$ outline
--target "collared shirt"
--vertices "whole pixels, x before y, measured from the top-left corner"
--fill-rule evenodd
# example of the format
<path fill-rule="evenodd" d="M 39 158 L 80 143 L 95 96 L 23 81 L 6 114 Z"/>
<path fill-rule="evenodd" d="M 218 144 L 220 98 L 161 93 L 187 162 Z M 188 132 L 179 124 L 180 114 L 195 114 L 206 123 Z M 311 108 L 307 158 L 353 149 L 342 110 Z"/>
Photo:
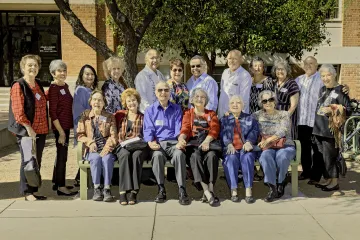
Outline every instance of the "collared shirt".
<path fill-rule="evenodd" d="M 308 78 L 305 74 L 300 76 L 294 80 L 298 83 L 300 90 L 300 97 L 298 107 L 298 125 L 305 125 L 310 127 L 314 127 L 315 117 L 316 110 L 319 92 L 322 86 L 324 86 L 322 81 L 320 77 L 320 73 L 317 72 Z"/>
<path fill-rule="evenodd" d="M 188 80 L 186 85 L 191 94 L 193 89 L 197 88 L 201 88 L 207 92 L 209 98 L 209 102 L 205 107 L 206 109 L 215 111 L 216 112 L 218 105 L 218 85 L 217 83 L 212 77 L 205 73 L 203 73 L 196 81 L 193 75 L 189 80 Z M 193 107 L 189 103 L 189 108 Z"/>
<path fill-rule="evenodd" d="M 252 79 L 250 73 L 240 66 L 235 72 L 231 72 L 229 68 L 225 69 L 222 75 L 221 82 L 221 90 L 219 104 L 219 108 L 218 113 L 221 118 L 229 109 L 229 100 L 232 96 L 237 95 L 241 96 L 244 102 L 244 108 L 242 112 L 249 113 L 249 108 L 250 94 L 252 83 Z"/>
<path fill-rule="evenodd" d="M 106 81 L 105 82 L 102 87 L 102 90 L 107 102 L 107 106 L 105 108 L 106 111 L 110 113 L 114 113 L 117 111 L 122 109 L 121 101 L 120 97 L 121 93 L 125 90 L 123 85 L 119 82 L 116 82 L 110 78 Z"/>
<path fill-rule="evenodd" d="M 150 142 L 156 140 L 157 142 L 169 140 L 176 140 L 180 132 L 182 119 L 182 111 L 180 105 L 174 104 L 169 101 L 166 109 L 163 108 L 157 100 L 155 103 L 150 106 L 145 110 L 144 118 L 144 122 L 143 133 L 145 142 Z"/>
<path fill-rule="evenodd" d="M 157 83 L 161 81 L 165 81 L 165 78 L 162 73 L 158 70 L 156 70 L 156 73 L 147 66 L 145 66 L 143 70 L 138 73 L 135 79 L 135 85 L 136 89 L 140 95 L 141 97 L 140 110 L 143 114 L 144 113 L 147 107 L 154 103 L 157 99 L 155 93 L 155 87 Z"/>

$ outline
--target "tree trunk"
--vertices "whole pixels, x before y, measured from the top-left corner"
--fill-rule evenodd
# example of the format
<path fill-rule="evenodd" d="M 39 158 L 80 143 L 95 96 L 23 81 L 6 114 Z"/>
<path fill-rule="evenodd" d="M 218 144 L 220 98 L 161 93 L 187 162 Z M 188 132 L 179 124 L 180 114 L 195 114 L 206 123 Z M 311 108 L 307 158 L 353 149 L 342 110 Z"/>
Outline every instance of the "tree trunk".
<path fill-rule="evenodd" d="M 207 63 L 208 68 L 207 72 L 210 76 L 211 75 L 214 73 L 216 62 L 216 54 L 215 52 L 211 52 L 210 57 L 210 59 L 207 53 L 202 53 L 202 55 L 206 61 Z"/>
<path fill-rule="evenodd" d="M 137 58 L 137 52 L 139 44 L 137 40 L 135 39 L 125 39 L 124 44 L 124 58 L 125 68 L 124 79 L 127 86 L 128 87 L 134 88 L 135 87 L 134 82 L 136 76 L 138 72 L 136 60 Z"/>

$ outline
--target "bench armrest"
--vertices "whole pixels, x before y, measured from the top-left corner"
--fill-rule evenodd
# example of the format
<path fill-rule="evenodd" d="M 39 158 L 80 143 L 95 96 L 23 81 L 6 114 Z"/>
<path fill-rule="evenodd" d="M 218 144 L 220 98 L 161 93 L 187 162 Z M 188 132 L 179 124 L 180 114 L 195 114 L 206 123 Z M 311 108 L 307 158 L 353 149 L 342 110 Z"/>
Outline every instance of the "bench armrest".
<path fill-rule="evenodd" d="M 297 164 L 299 165 L 301 161 L 301 144 L 299 140 L 294 140 L 296 151 L 296 156 L 294 160 L 293 162 L 292 160 L 292 164 Z"/>
<path fill-rule="evenodd" d="M 76 154 L 77 158 L 77 162 L 79 165 L 80 161 L 83 161 L 83 143 L 81 142 L 77 142 L 77 156 Z"/>

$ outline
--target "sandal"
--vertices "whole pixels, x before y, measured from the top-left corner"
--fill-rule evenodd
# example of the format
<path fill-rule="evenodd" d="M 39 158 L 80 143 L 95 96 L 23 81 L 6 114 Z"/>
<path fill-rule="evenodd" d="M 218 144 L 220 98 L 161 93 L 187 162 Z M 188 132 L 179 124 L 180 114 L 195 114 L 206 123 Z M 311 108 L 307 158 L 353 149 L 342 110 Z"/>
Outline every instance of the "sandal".
<path fill-rule="evenodd" d="M 215 196 L 213 192 L 209 192 L 211 193 L 211 197 L 208 201 L 209 205 L 213 207 L 217 205 L 219 202 L 219 198 Z"/>
<path fill-rule="evenodd" d="M 133 192 L 131 192 L 129 198 L 128 204 L 131 205 L 135 205 L 137 202 L 137 193 Z"/>
<path fill-rule="evenodd" d="M 126 193 L 122 193 L 124 194 L 120 194 L 119 201 L 120 205 L 124 206 L 128 204 L 128 202 L 127 198 Z"/>

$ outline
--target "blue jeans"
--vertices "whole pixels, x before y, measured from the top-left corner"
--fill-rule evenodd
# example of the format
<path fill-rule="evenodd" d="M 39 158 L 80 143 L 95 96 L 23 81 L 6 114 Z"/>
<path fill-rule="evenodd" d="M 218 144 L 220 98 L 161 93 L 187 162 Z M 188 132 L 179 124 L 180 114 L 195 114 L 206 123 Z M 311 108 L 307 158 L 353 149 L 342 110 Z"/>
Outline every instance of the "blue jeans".
<path fill-rule="evenodd" d="M 294 146 L 285 146 L 284 148 L 278 149 L 268 149 L 263 151 L 260 156 L 259 161 L 263 169 L 265 177 L 264 180 L 265 183 L 269 183 L 276 186 L 276 182 L 281 183 L 283 182 L 286 176 L 290 162 L 296 155 L 296 151 Z"/>
<path fill-rule="evenodd" d="M 115 158 L 115 156 L 111 153 L 108 154 L 103 157 L 100 156 L 99 153 L 89 153 L 88 155 L 88 159 L 90 162 L 90 166 L 93 183 L 94 185 L 96 184 L 100 184 L 101 173 L 102 175 L 103 173 L 104 181 L 104 186 L 111 185 L 111 181 L 112 177 Z"/>
<path fill-rule="evenodd" d="M 231 189 L 236 189 L 238 186 L 238 170 L 241 169 L 242 171 L 245 188 L 250 188 L 253 184 L 254 168 L 254 164 L 256 156 L 256 152 L 245 152 L 243 150 L 239 151 L 236 151 L 235 154 L 224 155 L 223 167 L 228 184 Z"/>

